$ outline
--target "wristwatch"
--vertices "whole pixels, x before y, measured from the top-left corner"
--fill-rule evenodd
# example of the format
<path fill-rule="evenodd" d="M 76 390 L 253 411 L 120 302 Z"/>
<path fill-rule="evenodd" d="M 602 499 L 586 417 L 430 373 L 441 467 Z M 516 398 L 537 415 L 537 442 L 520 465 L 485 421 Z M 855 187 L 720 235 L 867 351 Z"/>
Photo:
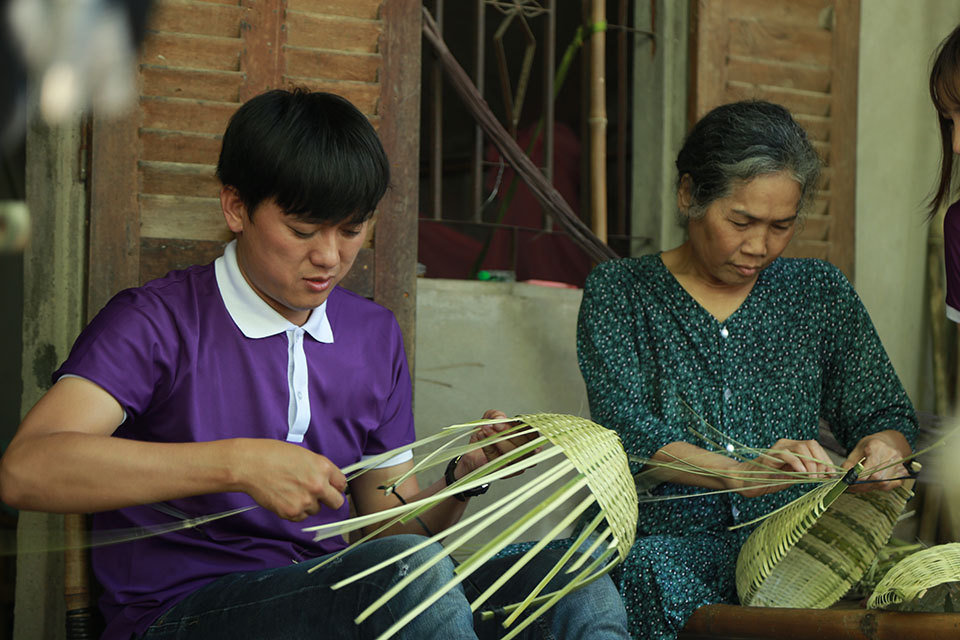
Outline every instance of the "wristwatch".
<path fill-rule="evenodd" d="M 489 483 L 485 483 L 472 489 L 466 490 L 454 495 L 458 501 L 465 502 L 467 498 L 481 495 L 487 492 L 489 488 Z M 450 460 L 445 470 L 444 476 L 445 482 L 448 487 L 456 481 L 455 474 L 455 470 L 462 456 L 462 454 Z"/>

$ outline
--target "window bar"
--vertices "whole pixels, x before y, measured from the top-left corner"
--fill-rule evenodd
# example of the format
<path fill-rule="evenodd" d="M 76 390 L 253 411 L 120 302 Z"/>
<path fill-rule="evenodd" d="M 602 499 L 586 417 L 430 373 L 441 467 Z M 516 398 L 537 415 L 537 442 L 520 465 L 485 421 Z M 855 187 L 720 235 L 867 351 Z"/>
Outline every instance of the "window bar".
<path fill-rule="evenodd" d="M 432 64 L 431 73 L 431 113 L 432 117 L 431 126 L 430 173 L 430 189 L 432 216 L 436 221 L 442 219 L 443 140 L 443 119 L 442 106 L 443 70 L 439 60 L 435 57 Z M 441 35 L 443 34 L 444 6 L 444 0 L 436 0 L 435 10 L 433 15 Z"/>
<path fill-rule="evenodd" d="M 580 105 L 579 128 L 579 138 L 581 145 L 580 162 L 581 166 L 580 177 L 580 205 L 579 216 L 589 224 L 590 218 L 590 195 L 592 186 L 589 179 L 591 168 L 589 148 L 590 132 L 589 124 L 590 98 L 589 90 L 590 84 L 590 62 L 591 50 L 589 42 L 593 31 L 589 31 L 584 35 L 585 41 L 580 51 L 580 62 L 579 66 L 580 80 L 580 89 L 579 93 Z M 581 0 L 581 23 L 589 28 L 592 23 L 590 9 L 591 0 Z"/>
<path fill-rule="evenodd" d="M 482 129 L 478 123 L 475 127 L 472 170 L 473 178 L 473 221 L 482 223 L 482 205 L 484 201 L 484 138 Z M 484 89 L 485 61 L 485 26 L 486 4 L 485 0 L 475 0 L 475 65 L 474 82 L 480 94 L 483 95 Z"/>
<path fill-rule="evenodd" d="M 544 143 L 543 147 L 544 159 L 544 173 L 548 181 L 552 184 L 554 171 L 554 119 L 555 115 L 554 86 L 556 59 L 556 13 L 555 0 L 547 0 L 543 3 L 546 10 L 546 19 L 543 54 L 544 58 L 544 88 L 543 92 L 544 126 Z M 552 227 L 552 223 L 547 214 L 543 214 L 543 228 L 548 232 Z"/>
<path fill-rule="evenodd" d="M 605 31 L 595 30 L 590 37 L 590 111 L 589 115 L 590 131 L 590 180 L 591 186 L 590 205 L 590 216 L 593 232 L 603 242 L 607 242 L 607 206 L 606 171 L 607 151 L 606 140 L 607 124 L 605 86 Z M 606 0 L 591 0 L 590 25 L 597 25 L 606 23 Z"/>
<path fill-rule="evenodd" d="M 625 27 L 617 31 L 617 122 L 616 167 L 617 190 L 616 197 L 616 233 L 622 236 L 627 236 L 627 178 L 628 100 L 628 33 Z M 619 0 L 618 21 L 622 28 L 629 24 L 628 7 L 628 0 Z"/>

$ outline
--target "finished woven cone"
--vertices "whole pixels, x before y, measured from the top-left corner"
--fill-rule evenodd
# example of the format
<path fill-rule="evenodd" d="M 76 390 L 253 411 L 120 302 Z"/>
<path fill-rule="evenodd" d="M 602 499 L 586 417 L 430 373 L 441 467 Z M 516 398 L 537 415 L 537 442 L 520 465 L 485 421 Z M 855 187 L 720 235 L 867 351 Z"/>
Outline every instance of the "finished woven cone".
<path fill-rule="evenodd" d="M 751 535 L 740 551 L 736 569 L 736 583 L 741 605 L 752 606 L 800 608 L 826 608 L 835 603 L 861 578 L 888 539 L 906 503 L 913 495 L 910 489 L 902 486 L 888 492 L 849 493 L 845 491 L 861 470 L 858 466 L 843 479 L 824 484 L 802 496 L 765 520 Z"/>
<path fill-rule="evenodd" d="M 373 514 L 304 530 L 313 532 L 317 540 L 347 533 L 381 523 L 378 528 L 314 568 L 320 568 L 355 546 L 397 523 L 409 521 L 453 495 L 514 474 L 540 463 L 546 469 L 507 495 L 465 517 L 445 531 L 426 539 L 423 543 L 332 586 L 336 590 L 443 539 L 443 551 L 413 571 L 361 612 L 355 620 L 358 624 L 390 600 L 425 571 L 458 548 L 480 540 L 480 548 L 458 565 L 453 579 L 400 618 L 377 638 L 383 640 L 392 637 L 406 624 L 537 523 L 552 515 L 555 523 L 547 535 L 517 559 L 501 578 L 471 603 L 474 612 L 540 552 L 594 505 L 600 510 L 535 589 L 522 601 L 503 609 L 510 614 L 504 621 L 504 640 L 513 638 L 566 594 L 604 575 L 625 558 L 634 541 L 639 501 L 621 442 L 615 433 L 581 417 L 556 414 L 530 414 L 502 420 L 485 420 L 445 428 L 441 433 L 343 469 L 349 479 L 404 451 L 417 450 L 413 474 L 435 467 L 442 469 L 454 457 L 499 440 L 536 433 L 536 437 L 508 454 L 492 460 L 433 496 Z M 496 436 L 477 443 L 456 444 L 469 436 L 481 425 L 508 421 L 517 423 Z M 545 594 L 547 585 L 561 570 L 574 575 L 563 589 Z M 574 509 L 557 512 L 571 498 L 578 500 Z M 406 473 L 387 488 L 388 493 L 410 475 Z M 494 615 L 489 612 L 480 612 L 484 618 Z M 432 451 L 419 453 L 429 445 Z"/>
<path fill-rule="evenodd" d="M 913 602 L 925 596 L 927 591 L 941 585 L 960 582 L 960 543 L 952 543 L 935 546 L 914 553 L 901 561 L 888 571 L 880 581 L 867 603 L 867 609 L 901 608 L 898 606 Z"/>

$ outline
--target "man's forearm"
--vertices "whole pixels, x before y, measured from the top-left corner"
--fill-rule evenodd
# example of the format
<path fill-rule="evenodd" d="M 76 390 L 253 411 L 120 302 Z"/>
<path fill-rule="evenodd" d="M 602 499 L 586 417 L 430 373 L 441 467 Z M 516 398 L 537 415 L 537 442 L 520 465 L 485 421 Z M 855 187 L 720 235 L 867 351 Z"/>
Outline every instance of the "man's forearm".
<path fill-rule="evenodd" d="M 21 509 L 65 513 L 95 512 L 209 493 L 238 490 L 230 461 L 235 441 L 192 443 L 156 443 L 75 432 L 58 432 L 13 442 L 0 463 L 0 495 L 6 504 Z"/>

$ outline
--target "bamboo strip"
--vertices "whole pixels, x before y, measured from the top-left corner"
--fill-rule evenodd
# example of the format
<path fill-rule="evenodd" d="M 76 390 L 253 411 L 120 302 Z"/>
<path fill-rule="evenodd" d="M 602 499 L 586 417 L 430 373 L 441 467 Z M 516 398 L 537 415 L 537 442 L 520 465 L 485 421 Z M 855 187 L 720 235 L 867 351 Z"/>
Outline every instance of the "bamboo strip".
<path fill-rule="evenodd" d="M 502 639 L 505 640 L 510 640 L 518 635 L 524 629 L 546 611 L 553 606 L 561 599 L 573 591 L 583 586 L 589 578 L 595 579 L 600 576 L 593 573 L 598 566 L 605 560 L 612 556 L 616 553 L 616 549 L 610 549 L 605 555 L 598 558 L 586 569 L 578 576 L 563 588 L 555 592 L 553 596 L 539 608 L 529 615 L 515 628 Z M 613 564 L 608 566 L 608 570 L 612 568 Z"/>
<path fill-rule="evenodd" d="M 586 509 L 595 503 L 593 496 L 589 495 L 580 502 L 571 512 L 567 514 L 544 536 L 519 559 L 514 564 L 507 573 L 512 576 L 525 566 L 561 532 L 576 521 Z M 498 582 L 491 586 L 471 603 L 471 610 L 475 612 L 480 606 L 484 602 L 502 585 Z M 530 594 L 527 599 L 533 599 L 546 584 L 548 580 L 541 587 Z"/>
<path fill-rule="evenodd" d="M 434 543 L 446 538 L 476 521 L 495 509 L 514 502 L 516 492 L 512 492 L 466 517 L 443 531 L 433 535 L 421 543 L 396 556 L 375 565 L 353 576 L 350 581 L 360 579 L 375 572 L 396 561 L 404 558 Z M 546 472 L 525 488 L 529 492 L 536 493 L 543 487 L 553 483 L 568 472 L 571 467 L 561 464 L 550 471 Z M 311 572 L 337 559 L 353 547 L 352 545 L 311 568 Z M 332 585 L 331 589 L 337 589 L 349 583 L 346 581 Z M 361 540 L 355 544 L 361 544 Z"/>
<path fill-rule="evenodd" d="M 535 602 L 540 594 L 568 561 L 576 553 L 589 537 L 604 520 L 603 514 L 597 514 L 593 520 L 585 527 L 576 540 L 572 543 L 550 571 L 545 575 L 534 589 L 516 608 L 510 616 L 505 620 L 504 624 L 510 624 L 520 616 L 526 608 Z"/>

